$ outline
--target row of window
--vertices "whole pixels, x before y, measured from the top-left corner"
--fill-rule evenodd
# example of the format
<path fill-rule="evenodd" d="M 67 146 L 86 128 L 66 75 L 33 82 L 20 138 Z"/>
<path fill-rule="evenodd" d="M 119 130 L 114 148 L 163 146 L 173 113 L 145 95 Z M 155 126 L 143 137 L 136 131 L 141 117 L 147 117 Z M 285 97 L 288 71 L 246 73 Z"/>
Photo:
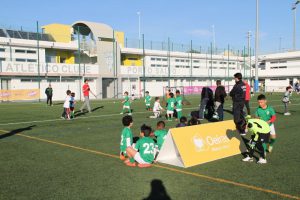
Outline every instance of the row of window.
<path fill-rule="evenodd" d="M 23 53 L 32 54 L 36 54 L 36 50 L 29 50 L 19 49 L 15 49 L 14 52 L 17 53 Z M 6 49 L 4 48 L 0 48 L 0 52 L 5 52 Z"/>
<path fill-rule="evenodd" d="M 168 59 L 167 58 L 163 58 L 151 57 L 151 61 L 168 61 Z"/>
<path fill-rule="evenodd" d="M 37 62 L 37 59 L 30 59 L 16 58 L 15 61 L 18 62 Z M 6 58 L 0 57 L 0 61 L 6 61 Z"/>
<path fill-rule="evenodd" d="M 168 67 L 168 65 L 155 64 L 151 64 L 151 67 Z"/>
<path fill-rule="evenodd" d="M 274 64 L 283 63 L 287 63 L 287 61 L 273 61 L 271 62 L 270 63 L 270 64 Z"/>
<path fill-rule="evenodd" d="M 283 69 L 288 67 L 286 66 L 278 66 L 274 67 L 269 67 L 272 69 Z"/>

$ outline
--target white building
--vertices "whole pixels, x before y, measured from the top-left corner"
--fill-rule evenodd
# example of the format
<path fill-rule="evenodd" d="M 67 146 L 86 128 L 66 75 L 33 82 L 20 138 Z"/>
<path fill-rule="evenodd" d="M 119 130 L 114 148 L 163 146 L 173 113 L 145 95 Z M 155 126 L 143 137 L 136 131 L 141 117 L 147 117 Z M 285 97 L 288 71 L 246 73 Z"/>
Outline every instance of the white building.
<path fill-rule="evenodd" d="M 127 48 L 124 39 L 124 33 L 115 31 L 108 25 L 92 22 L 78 21 L 71 25 L 52 24 L 44 26 L 44 33 L 38 33 L 4 29 L 0 29 L 0 73 L 1 91 L 14 90 L 39 89 L 41 99 L 45 98 L 44 91 L 50 82 L 54 90 L 54 100 L 62 100 L 65 96 L 65 91 L 69 89 L 75 92 L 78 98 L 82 97 L 81 90 L 83 79 L 89 79 L 92 90 L 97 94 L 97 98 L 120 98 L 125 91 L 140 97 L 145 91 L 149 91 L 152 96 L 161 96 L 163 92 L 163 87 L 168 86 L 172 87 L 213 86 L 219 78 L 229 91 L 233 84 L 233 73 L 240 72 L 249 80 L 254 74 L 254 69 L 250 70 L 249 57 L 236 56 L 230 51 L 226 51 L 220 54 L 202 53 L 192 50 L 183 52 L 164 49 L 160 50 L 137 48 Z M 300 51 L 265 55 L 260 56 L 259 75 L 261 85 L 264 85 L 267 91 L 282 91 L 286 86 L 300 78 Z"/>

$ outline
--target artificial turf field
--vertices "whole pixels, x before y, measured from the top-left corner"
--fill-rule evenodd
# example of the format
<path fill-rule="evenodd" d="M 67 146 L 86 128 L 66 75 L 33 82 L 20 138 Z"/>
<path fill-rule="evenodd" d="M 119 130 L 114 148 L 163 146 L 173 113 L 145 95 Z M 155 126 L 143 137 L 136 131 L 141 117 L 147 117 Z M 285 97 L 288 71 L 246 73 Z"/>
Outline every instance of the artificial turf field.
<path fill-rule="evenodd" d="M 162 164 L 156 164 L 150 168 L 137 168 L 127 167 L 118 158 L 120 138 L 122 127 L 120 111 L 122 106 L 119 100 L 91 101 L 93 112 L 84 114 L 78 113 L 77 119 L 69 121 L 60 119 L 63 105 L 57 101 L 53 107 L 49 107 L 44 103 L 0 103 L 0 196 L 0 200 L 13 199 L 119 199 L 232 199 L 300 199 L 300 156 L 299 152 L 300 132 L 299 128 L 300 112 L 300 95 L 292 94 L 290 108 L 291 116 L 283 116 L 283 106 L 280 100 L 283 95 L 267 95 L 269 105 L 273 106 L 277 113 L 277 119 L 275 126 L 278 138 L 274 146 L 274 151 L 267 155 L 268 164 L 262 165 L 242 162 L 242 154 L 185 169 Z M 139 126 L 145 123 L 155 128 L 157 120 L 147 118 L 151 113 L 145 110 L 143 100 L 135 100 L 132 104 L 134 121 L 133 132 L 135 136 L 139 135 Z M 184 107 L 183 115 L 188 115 L 192 110 L 196 110 L 199 104 L 199 96 L 188 96 L 191 105 Z M 256 106 L 256 96 L 252 98 L 251 104 L 252 114 Z M 175 127 L 176 122 L 166 122 L 167 128 Z M 225 103 L 225 108 L 230 109 L 231 99 Z M 232 115 L 225 112 L 225 119 L 232 119 Z M 81 102 L 75 105 L 79 109 Z M 205 119 L 202 123 L 209 123 Z"/>

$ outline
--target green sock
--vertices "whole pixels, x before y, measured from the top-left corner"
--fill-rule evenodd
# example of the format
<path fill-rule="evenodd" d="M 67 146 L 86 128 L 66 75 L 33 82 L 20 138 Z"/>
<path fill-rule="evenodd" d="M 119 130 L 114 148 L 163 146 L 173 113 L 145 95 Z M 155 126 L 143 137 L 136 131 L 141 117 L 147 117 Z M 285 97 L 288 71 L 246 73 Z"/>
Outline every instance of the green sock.
<path fill-rule="evenodd" d="M 129 158 L 130 163 L 134 163 L 135 162 L 134 158 Z"/>
<path fill-rule="evenodd" d="M 128 112 L 131 113 L 131 108 L 130 109 L 129 107 Z"/>
<path fill-rule="evenodd" d="M 273 146 L 274 142 L 275 144 L 276 139 L 275 138 L 271 138 L 269 144 L 271 146 Z"/>
<path fill-rule="evenodd" d="M 262 144 L 264 151 L 265 153 L 267 149 L 267 147 L 266 143 L 264 143 Z"/>
<path fill-rule="evenodd" d="M 182 116 L 182 111 L 178 111 L 177 114 L 177 118 L 179 121 Z"/>

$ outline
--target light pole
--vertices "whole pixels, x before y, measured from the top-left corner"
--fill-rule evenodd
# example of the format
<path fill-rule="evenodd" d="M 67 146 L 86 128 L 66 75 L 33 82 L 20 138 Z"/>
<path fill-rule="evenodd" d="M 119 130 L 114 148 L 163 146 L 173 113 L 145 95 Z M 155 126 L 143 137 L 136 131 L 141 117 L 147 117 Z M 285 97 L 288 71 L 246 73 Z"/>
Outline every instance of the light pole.
<path fill-rule="evenodd" d="M 212 40 L 213 46 L 213 50 L 215 51 L 216 46 L 215 42 L 216 44 L 215 37 L 215 26 L 213 25 L 211 26 L 212 30 L 212 38 L 213 42 Z"/>
<path fill-rule="evenodd" d="M 296 7 L 299 2 L 300 4 L 300 0 L 298 0 L 292 5 L 292 9 L 294 12 L 293 11 L 294 17 L 294 23 L 293 28 L 294 26 L 293 35 L 293 49 L 295 52 L 296 48 Z"/>
<path fill-rule="evenodd" d="M 139 49 L 140 47 L 141 33 L 141 12 L 139 11 L 137 12 L 138 18 L 138 33 L 139 45 Z"/>
<path fill-rule="evenodd" d="M 258 80 L 258 59 L 259 43 L 259 0 L 256 0 L 256 26 L 255 43 L 255 73 L 254 90 L 256 92 L 258 92 L 258 85 L 259 87 Z"/>

